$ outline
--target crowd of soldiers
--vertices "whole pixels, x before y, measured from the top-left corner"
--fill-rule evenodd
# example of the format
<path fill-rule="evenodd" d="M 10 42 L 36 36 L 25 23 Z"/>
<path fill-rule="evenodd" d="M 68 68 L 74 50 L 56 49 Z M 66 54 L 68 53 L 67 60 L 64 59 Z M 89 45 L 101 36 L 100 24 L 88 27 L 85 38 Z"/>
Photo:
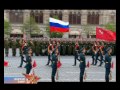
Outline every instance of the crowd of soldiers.
<path fill-rule="evenodd" d="M 47 41 L 39 40 L 28 40 L 20 39 L 18 42 L 18 47 L 20 51 L 21 61 L 20 66 L 18 67 L 22 67 L 23 62 L 27 62 L 26 67 L 25 65 L 26 70 L 26 74 L 29 74 L 32 68 L 32 64 L 30 63 L 32 62 L 31 55 L 32 57 L 34 52 L 36 56 L 43 55 L 41 56 L 47 55 L 48 57 L 48 61 L 46 65 L 49 65 L 50 61 L 51 63 L 52 71 L 51 78 L 52 82 L 55 82 L 55 77 L 57 70 L 57 63 L 59 59 L 60 55 L 74 55 L 74 65 L 72 66 L 76 66 L 76 61 L 77 59 L 80 63 L 79 68 L 80 66 L 80 82 L 83 82 L 83 76 L 85 71 L 86 65 L 86 61 L 85 56 L 87 55 L 91 55 L 92 57 L 92 65 L 97 65 L 98 60 L 100 61 L 100 65 L 101 67 L 102 63 L 105 63 L 106 72 L 105 74 L 105 78 L 106 82 L 109 82 L 109 77 L 111 65 L 111 55 L 116 55 L 115 51 L 116 47 L 116 46 L 115 42 L 109 43 L 108 41 L 107 43 L 102 41 L 103 42 L 96 41 L 92 42 L 80 41 L 59 41 L 51 40 Z M 5 50 L 6 56 L 8 56 L 8 52 L 11 45 L 13 56 L 17 55 L 16 54 L 16 47 L 17 49 L 16 43 L 16 39 L 12 39 L 11 42 L 7 39 L 5 41 Z M 102 56 L 105 55 L 105 57 Z M 98 58 L 99 56 L 100 58 L 100 59 Z M 26 58 L 26 60 L 23 59 Z"/>
<path fill-rule="evenodd" d="M 48 55 L 47 48 L 49 46 L 49 42 L 48 40 L 44 40 L 40 39 L 41 40 L 37 39 L 39 40 L 35 39 L 36 40 L 31 39 L 31 40 L 26 41 L 28 42 L 28 46 L 30 46 L 32 48 L 33 52 L 35 55 L 36 56 L 46 56 Z M 5 38 L 4 43 L 5 53 L 7 57 L 9 53 L 9 49 L 12 48 L 12 55 L 15 56 L 16 56 L 16 50 L 18 47 L 20 51 L 21 43 L 22 39 L 6 39 Z M 61 52 L 60 50 L 61 55 L 74 55 L 75 53 L 75 42 L 77 41 L 73 41 L 69 40 L 71 41 L 61 40 L 63 41 L 59 40 L 60 44 L 60 46 Z M 93 45 L 94 41 L 78 41 L 78 43 L 81 49 L 83 46 L 86 47 L 87 50 L 91 49 L 92 45 Z M 105 48 L 110 47 L 108 46 L 112 46 L 112 51 L 113 49 L 112 55 L 116 55 L 116 46 L 115 42 L 105 42 L 103 41 Z M 85 53 L 88 55 L 92 55 L 92 52 L 88 52 L 90 53 Z M 21 56 L 21 51 L 19 52 L 20 54 Z"/>

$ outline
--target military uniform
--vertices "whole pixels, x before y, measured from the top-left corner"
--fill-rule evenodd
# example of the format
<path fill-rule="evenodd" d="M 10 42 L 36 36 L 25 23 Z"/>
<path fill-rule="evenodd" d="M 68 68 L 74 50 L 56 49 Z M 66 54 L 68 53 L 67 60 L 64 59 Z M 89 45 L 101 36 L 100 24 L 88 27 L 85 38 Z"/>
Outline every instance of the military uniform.
<path fill-rule="evenodd" d="M 16 41 L 14 40 L 12 40 L 12 47 L 11 45 L 12 49 L 12 56 L 16 56 Z"/>
<path fill-rule="evenodd" d="M 28 46 L 31 47 L 31 48 L 33 52 L 32 51 L 32 55 L 33 57 L 34 49 L 34 44 L 32 40 L 31 39 L 28 43 Z"/>
<path fill-rule="evenodd" d="M 94 65 L 95 57 L 95 46 L 93 44 L 92 49 L 92 65 Z"/>
<path fill-rule="evenodd" d="M 24 46 L 22 50 L 21 61 L 20 66 L 18 67 L 22 67 L 24 59 L 27 59 L 28 51 L 28 46 Z"/>
<path fill-rule="evenodd" d="M 63 42 L 63 49 L 62 52 L 63 50 L 63 55 L 66 55 L 66 42 Z"/>
<path fill-rule="evenodd" d="M 105 74 L 105 78 L 106 82 L 109 82 L 109 77 L 111 65 L 111 58 L 112 60 L 111 54 L 110 56 L 107 52 L 105 55 L 105 67 L 106 69 Z M 110 46 L 107 50 L 108 52 L 110 50 Z"/>
<path fill-rule="evenodd" d="M 80 70 L 80 82 L 83 82 L 83 77 L 86 65 L 86 62 L 85 55 L 82 51 L 84 48 L 84 47 L 79 51 L 81 51 L 80 55 L 80 61 L 79 59 L 80 63 L 80 66 L 79 64 Z"/>
<path fill-rule="evenodd" d="M 49 44 L 48 49 L 48 61 L 46 65 L 50 65 L 49 64 L 52 59 L 52 55 L 53 45 L 51 44 Z"/>
<path fill-rule="evenodd" d="M 26 67 L 25 65 L 26 70 L 26 74 L 29 74 L 32 68 L 32 61 L 31 56 L 27 55 L 26 59 L 25 63 L 26 61 Z"/>
<path fill-rule="evenodd" d="M 97 61 L 99 56 L 99 51 L 100 53 L 99 48 L 101 46 L 97 45 L 94 47 L 96 48 L 95 53 L 95 64 L 93 65 L 97 65 Z"/>
<path fill-rule="evenodd" d="M 8 58 L 9 48 L 9 41 L 7 40 L 5 40 L 5 53 Z"/>
<path fill-rule="evenodd" d="M 104 46 L 102 44 L 100 47 L 100 57 L 101 61 L 100 59 L 100 65 L 98 66 L 101 66 L 103 64 L 104 60 L 103 61 L 104 50 Z"/>
<path fill-rule="evenodd" d="M 53 61 L 52 66 L 52 75 L 51 76 L 52 82 L 55 82 L 55 77 L 57 69 L 57 65 L 58 57 L 56 54 L 55 50 L 54 49 L 52 56 L 52 63 Z"/>
<path fill-rule="evenodd" d="M 74 65 L 72 66 L 76 66 L 76 60 L 78 60 L 79 48 L 79 44 L 76 44 L 75 47 L 74 60 Z"/>

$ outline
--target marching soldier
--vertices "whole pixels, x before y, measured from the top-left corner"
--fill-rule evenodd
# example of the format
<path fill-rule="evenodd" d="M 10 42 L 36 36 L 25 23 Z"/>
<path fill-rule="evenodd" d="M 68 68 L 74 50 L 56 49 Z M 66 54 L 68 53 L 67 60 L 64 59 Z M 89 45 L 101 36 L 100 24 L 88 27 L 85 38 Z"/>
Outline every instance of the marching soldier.
<path fill-rule="evenodd" d="M 9 44 L 8 37 L 5 41 L 5 51 L 6 57 L 8 57 L 9 49 Z"/>
<path fill-rule="evenodd" d="M 53 45 L 52 46 L 51 42 L 49 42 L 48 51 L 48 63 L 45 65 L 49 65 L 49 64 L 52 59 L 52 57 L 51 59 L 52 55 Z"/>
<path fill-rule="evenodd" d="M 109 77 L 111 65 L 111 61 L 112 57 L 111 58 L 112 48 L 110 47 L 108 47 L 107 52 L 105 55 L 105 69 L 106 67 L 105 78 L 106 82 L 109 82 Z"/>
<path fill-rule="evenodd" d="M 24 60 L 26 60 L 26 57 L 28 53 L 28 46 L 26 41 L 23 41 L 23 43 L 21 49 L 22 53 L 21 58 L 21 62 L 19 68 L 21 68 L 23 64 Z"/>
<path fill-rule="evenodd" d="M 77 43 L 76 41 L 75 47 L 74 60 L 74 65 L 72 66 L 76 66 L 76 60 L 78 60 L 79 47 L 78 41 Z"/>
<path fill-rule="evenodd" d="M 62 52 L 63 50 L 63 55 L 67 54 L 66 53 L 66 42 L 64 40 L 63 45 L 63 46 L 62 50 L 63 48 Z"/>
<path fill-rule="evenodd" d="M 32 53 L 32 49 L 30 47 L 28 50 L 28 55 L 26 56 L 26 60 L 23 61 L 26 62 L 26 67 L 25 65 L 26 70 L 26 74 L 29 74 L 32 68 L 32 57 L 31 59 Z"/>
<path fill-rule="evenodd" d="M 100 65 L 98 66 L 101 66 L 103 62 L 104 49 L 104 44 L 105 43 L 101 42 L 100 51 L 100 57 L 101 61 L 100 59 Z"/>
<path fill-rule="evenodd" d="M 58 57 L 58 49 L 57 48 L 55 49 L 54 50 L 52 54 L 52 75 L 51 76 L 52 82 L 55 82 L 55 77 L 57 69 L 57 65 Z"/>
<path fill-rule="evenodd" d="M 84 46 L 80 51 L 81 52 L 80 55 L 80 61 L 79 59 L 80 63 L 80 66 L 79 64 L 80 70 L 80 82 L 83 82 L 83 77 L 86 66 L 85 51 L 86 51 Z"/>
<path fill-rule="evenodd" d="M 95 65 L 97 65 L 97 61 L 99 56 L 99 51 L 100 53 L 99 48 L 100 46 L 98 41 L 96 46 L 95 44 L 96 51 L 95 52 Z"/>
<path fill-rule="evenodd" d="M 23 43 L 23 39 L 20 39 L 19 42 L 19 51 L 20 57 L 22 54 L 22 48 L 21 50 Z"/>
<path fill-rule="evenodd" d="M 92 64 L 90 65 L 94 65 L 95 57 L 96 47 L 95 49 L 96 44 L 95 41 L 92 47 Z"/>
<path fill-rule="evenodd" d="M 12 49 L 12 56 L 16 56 L 16 40 L 14 39 L 12 39 L 12 47 L 11 45 Z"/>
<path fill-rule="evenodd" d="M 34 44 L 32 40 L 30 40 L 29 43 L 29 45 L 27 46 L 31 47 L 32 51 L 32 55 L 33 57 L 34 49 Z"/>

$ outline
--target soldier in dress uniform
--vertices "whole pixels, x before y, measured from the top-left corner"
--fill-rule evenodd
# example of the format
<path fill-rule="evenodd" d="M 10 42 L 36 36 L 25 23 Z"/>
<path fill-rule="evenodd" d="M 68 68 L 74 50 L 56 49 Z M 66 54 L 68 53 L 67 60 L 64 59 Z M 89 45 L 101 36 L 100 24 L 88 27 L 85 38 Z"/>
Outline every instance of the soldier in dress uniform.
<path fill-rule="evenodd" d="M 79 45 L 77 41 L 76 42 L 75 47 L 74 60 L 74 65 L 72 66 L 76 66 L 76 60 L 78 60 L 79 49 Z"/>
<path fill-rule="evenodd" d="M 83 82 L 83 77 L 86 66 L 85 51 L 86 51 L 85 47 L 84 46 L 81 50 L 80 48 L 80 53 L 81 51 L 80 56 L 80 60 L 79 58 L 80 63 L 79 68 L 80 66 L 80 82 Z"/>
<path fill-rule="evenodd" d="M 5 41 L 5 51 L 6 57 L 8 57 L 9 49 L 9 44 L 8 37 Z"/>
<path fill-rule="evenodd" d="M 12 39 L 12 47 L 11 45 L 12 49 L 12 56 L 16 56 L 16 39 Z"/>
<path fill-rule="evenodd" d="M 28 46 L 26 41 L 24 41 L 21 48 L 22 53 L 21 58 L 21 62 L 19 67 L 17 68 L 21 68 L 23 64 L 24 60 L 26 60 L 26 57 L 28 53 Z"/>
<path fill-rule="evenodd" d="M 52 75 L 51 76 L 52 82 L 55 82 L 55 77 L 57 69 L 57 65 L 58 57 L 58 52 L 59 52 L 57 48 L 56 47 L 52 53 Z"/>
<path fill-rule="evenodd" d="M 94 42 L 92 48 L 92 64 L 90 65 L 94 65 L 95 57 L 96 47 L 95 49 L 96 43 L 97 42 Z"/>
<path fill-rule="evenodd" d="M 97 65 L 97 61 L 100 53 L 100 48 L 99 50 L 100 45 L 98 41 L 96 46 L 95 44 L 96 51 L 95 54 L 95 65 Z"/>
<path fill-rule="evenodd" d="M 105 74 L 105 78 L 106 82 L 109 82 L 109 77 L 111 65 L 112 56 L 111 58 L 112 48 L 110 47 L 108 47 L 106 51 L 108 52 L 105 54 L 105 70 L 106 68 Z"/>
<path fill-rule="evenodd" d="M 52 59 L 52 55 L 53 45 L 52 46 L 51 41 L 49 41 L 48 52 L 48 61 L 46 65 L 50 65 L 49 64 Z"/>
<path fill-rule="evenodd" d="M 30 47 L 28 50 L 28 55 L 26 56 L 26 60 L 23 61 L 26 62 L 26 67 L 25 65 L 26 70 L 26 74 L 29 74 L 32 68 L 32 56 L 31 58 L 32 54 L 32 49 Z"/>
<path fill-rule="evenodd" d="M 104 49 L 104 44 L 105 43 L 101 42 L 100 51 L 100 57 L 101 61 L 100 59 L 100 65 L 98 66 L 102 66 L 102 65 L 104 61 L 103 61 Z"/>

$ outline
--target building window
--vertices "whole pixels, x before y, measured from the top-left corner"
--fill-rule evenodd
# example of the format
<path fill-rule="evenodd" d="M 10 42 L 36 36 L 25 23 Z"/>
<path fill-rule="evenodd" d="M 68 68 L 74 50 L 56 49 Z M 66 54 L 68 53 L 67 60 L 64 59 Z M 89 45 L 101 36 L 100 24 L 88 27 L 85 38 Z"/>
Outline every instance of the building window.
<path fill-rule="evenodd" d="M 31 11 L 30 16 L 32 16 L 35 20 L 35 22 L 39 24 L 39 23 L 43 23 L 43 12 L 42 11 L 38 12 L 38 11 L 33 12 L 35 11 Z"/>
<path fill-rule="evenodd" d="M 99 13 L 96 13 L 95 15 L 94 11 L 91 15 L 89 11 L 87 18 L 87 23 L 90 24 L 99 24 Z"/>
<path fill-rule="evenodd" d="M 61 11 L 59 12 L 55 11 L 54 14 L 52 10 L 50 13 L 50 17 L 54 18 L 52 17 L 57 16 L 59 20 L 62 20 L 62 12 Z"/>
<path fill-rule="evenodd" d="M 72 24 L 73 24 L 72 21 L 72 12 L 70 12 L 69 15 L 69 23 Z"/>
<path fill-rule="evenodd" d="M 81 15 L 79 11 L 76 15 L 76 12 L 75 11 L 72 15 L 72 12 L 70 12 L 69 15 L 69 23 L 72 24 L 81 24 Z"/>
<path fill-rule="evenodd" d="M 81 24 L 81 16 L 80 11 L 77 15 L 77 24 Z"/>
<path fill-rule="evenodd" d="M 11 18 L 9 18 L 11 23 L 23 23 L 23 11 L 19 10 L 20 11 L 16 10 L 14 11 L 10 11 L 9 13 L 9 17 Z"/>

